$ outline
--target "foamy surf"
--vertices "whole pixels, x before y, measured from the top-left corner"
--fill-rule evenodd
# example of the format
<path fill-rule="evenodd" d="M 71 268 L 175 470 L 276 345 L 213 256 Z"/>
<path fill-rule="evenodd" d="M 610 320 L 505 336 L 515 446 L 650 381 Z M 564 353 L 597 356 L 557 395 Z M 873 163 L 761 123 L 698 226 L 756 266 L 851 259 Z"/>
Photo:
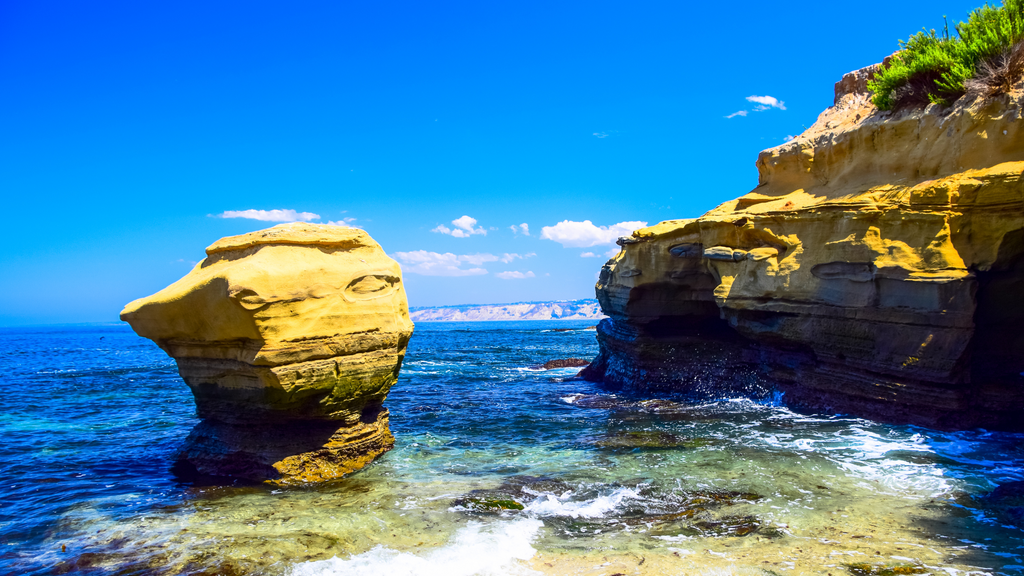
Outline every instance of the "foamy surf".
<path fill-rule="evenodd" d="M 363 570 L 369 573 L 384 573 L 390 576 L 523 576 L 539 574 L 521 564 L 537 553 L 532 543 L 543 524 L 540 520 L 526 518 L 508 522 L 502 522 L 486 525 L 474 522 L 456 532 L 451 542 L 446 546 L 417 554 L 397 551 L 380 545 L 367 552 L 344 559 L 335 558 L 298 564 L 289 572 L 290 576 L 329 576 L 353 574 Z"/>
<path fill-rule="evenodd" d="M 573 501 L 571 491 L 559 496 L 548 494 L 540 494 L 541 497 L 526 505 L 524 511 L 529 514 L 537 516 L 560 516 L 576 518 L 593 518 L 602 517 L 616 508 L 625 500 L 640 498 L 635 490 L 628 488 L 619 488 L 609 494 L 599 496 L 591 500 Z M 527 489 L 523 490 L 528 493 L 539 495 Z"/>

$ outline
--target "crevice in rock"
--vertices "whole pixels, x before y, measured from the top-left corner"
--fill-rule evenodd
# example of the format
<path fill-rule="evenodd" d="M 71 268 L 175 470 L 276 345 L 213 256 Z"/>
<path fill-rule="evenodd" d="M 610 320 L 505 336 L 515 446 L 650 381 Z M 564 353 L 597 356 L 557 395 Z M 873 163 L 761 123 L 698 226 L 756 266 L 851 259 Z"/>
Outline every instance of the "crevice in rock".
<path fill-rule="evenodd" d="M 975 328 L 971 346 L 970 374 L 972 383 L 976 386 L 985 387 L 995 386 L 1020 395 L 1024 386 L 1024 379 L 1021 375 L 1024 370 L 1024 329 L 1024 228 L 1005 235 L 999 249 L 997 258 L 990 270 L 976 273 L 978 281 L 976 297 L 977 306 L 974 318 Z"/>

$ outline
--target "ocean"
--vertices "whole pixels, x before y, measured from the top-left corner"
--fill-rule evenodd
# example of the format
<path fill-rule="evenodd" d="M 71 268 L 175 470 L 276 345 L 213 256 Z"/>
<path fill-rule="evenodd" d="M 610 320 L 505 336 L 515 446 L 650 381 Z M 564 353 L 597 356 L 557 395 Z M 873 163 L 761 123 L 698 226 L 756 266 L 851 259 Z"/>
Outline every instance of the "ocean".
<path fill-rule="evenodd" d="M 243 484 L 195 485 L 177 480 L 171 470 L 175 451 L 197 421 L 193 401 L 171 358 L 123 324 L 0 329 L 0 361 L 5 387 L 0 397 L 0 574 L 221 575 L 323 576 L 362 573 L 400 575 L 615 574 L 854 574 L 1018 574 L 1024 571 L 1024 489 L 1010 483 L 1024 481 L 1024 436 L 980 430 L 951 433 L 840 416 L 797 413 L 785 408 L 785 398 L 636 398 L 604 392 L 595 384 L 574 379 L 577 368 L 542 370 L 536 367 L 551 359 L 595 356 L 597 347 L 592 321 L 418 323 L 399 380 L 387 400 L 397 447 L 360 472 L 327 484 L 291 487 Z"/>

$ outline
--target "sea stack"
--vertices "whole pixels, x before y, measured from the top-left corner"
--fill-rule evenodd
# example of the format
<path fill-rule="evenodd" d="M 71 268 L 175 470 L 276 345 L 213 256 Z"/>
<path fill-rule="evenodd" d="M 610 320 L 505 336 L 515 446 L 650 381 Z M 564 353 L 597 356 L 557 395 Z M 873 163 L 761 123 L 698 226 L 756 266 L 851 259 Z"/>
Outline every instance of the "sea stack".
<path fill-rule="evenodd" d="M 365 231 L 349 227 L 295 223 L 219 240 L 206 249 L 207 257 L 183 278 L 151 296 L 129 303 L 120 315 L 139 335 L 151 339 L 177 361 L 180 374 L 193 393 L 200 420 L 179 453 L 179 464 L 188 472 L 279 483 L 316 482 L 338 477 L 361 468 L 394 445 L 383 403 L 391 386 L 395 384 L 412 330 L 400 268 Z"/>
<path fill-rule="evenodd" d="M 865 85 L 873 67 L 846 75 L 836 86 L 835 102 L 807 131 L 785 144 L 763 151 L 757 161 L 760 182 L 754 190 L 695 219 L 663 222 L 620 239 L 621 252 L 603 267 L 596 291 L 604 313 L 611 317 L 599 325 L 600 354 L 583 375 L 614 388 L 724 394 L 778 391 L 787 405 L 942 428 L 1024 429 L 1024 215 L 1024 94 L 1019 91 L 992 97 L 966 95 L 947 108 L 935 104 L 886 113 L 872 105 Z"/>

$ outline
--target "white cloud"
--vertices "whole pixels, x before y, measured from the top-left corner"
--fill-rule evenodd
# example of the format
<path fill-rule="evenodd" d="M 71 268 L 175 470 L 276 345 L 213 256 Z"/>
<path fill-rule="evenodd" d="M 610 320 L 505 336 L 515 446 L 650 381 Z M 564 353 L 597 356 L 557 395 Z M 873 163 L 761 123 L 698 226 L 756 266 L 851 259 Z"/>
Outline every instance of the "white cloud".
<path fill-rule="evenodd" d="M 440 253 L 419 250 L 408 252 L 396 252 L 392 256 L 403 264 L 403 272 L 433 276 L 463 276 L 487 274 L 488 271 L 479 267 L 490 262 L 498 262 L 509 263 L 517 259 L 524 259 L 536 256 L 536 253 L 529 253 L 525 255 L 506 253 L 500 257 L 489 253 L 482 253 L 459 255 L 451 253 Z M 504 279 L 534 277 L 532 272 L 523 273 L 518 272 L 503 272 L 495 275 Z M 462 268 L 463 265 L 473 266 L 470 268 Z"/>
<path fill-rule="evenodd" d="M 361 229 L 363 228 L 362 226 L 354 223 L 357 219 L 353 217 L 345 217 L 338 221 L 328 221 L 327 224 L 330 225 L 349 227 Z"/>
<path fill-rule="evenodd" d="M 515 233 L 522 233 L 527 236 L 529 236 L 529 228 L 527 223 L 523 223 L 519 225 L 513 225 L 509 228 Z"/>
<path fill-rule="evenodd" d="M 524 272 L 514 271 L 507 271 L 495 274 L 496 277 L 507 280 L 512 279 L 519 279 L 532 278 L 536 275 L 531 271 Z"/>
<path fill-rule="evenodd" d="M 601 139 L 605 138 L 609 136 L 609 134 L 605 132 L 596 132 L 592 134 L 594 136 Z"/>
<path fill-rule="evenodd" d="M 746 98 L 748 101 L 760 104 L 760 106 L 755 107 L 755 111 L 762 111 L 771 108 L 777 108 L 781 110 L 786 110 L 785 103 L 772 96 L 750 96 Z"/>
<path fill-rule="evenodd" d="M 459 266 L 464 262 L 471 264 L 475 261 L 488 257 L 498 259 L 492 255 L 484 254 L 457 256 L 451 253 L 442 254 L 423 250 L 408 252 L 397 252 L 393 254 L 394 258 L 403 264 L 403 273 L 409 273 L 433 276 L 466 276 L 487 274 L 487 270 L 480 268 L 474 268 L 464 269 Z"/>
<path fill-rule="evenodd" d="M 257 210 L 253 209 L 238 211 L 227 211 L 215 216 L 221 218 L 243 218 L 271 222 L 283 222 L 308 221 L 321 219 L 318 214 L 307 212 L 298 212 L 292 209 Z"/>
<path fill-rule="evenodd" d="M 458 256 L 458 261 L 471 264 L 475 266 L 479 266 L 485 263 L 499 261 L 498 257 L 492 254 L 486 253 L 479 253 L 471 255 L 466 255 Z M 502 259 L 503 263 L 506 260 Z"/>
<path fill-rule="evenodd" d="M 431 232 L 435 232 L 450 235 L 457 238 L 465 238 L 476 234 L 483 235 L 487 235 L 487 230 L 482 227 L 473 228 L 477 224 L 477 220 L 467 215 L 465 215 L 450 222 L 456 227 L 451 229 L 442 224 L 431 230 Z"/>
<path fill-rule="evenodd" d="M 611 258 L 617 255 L 620 251 L 620 247 L 615 247 L 602 254 L 598 254 L 593 252 L 583 252 L 580 256 L 585 258 L 596 257 L 600 257 Z"/>
<path fill-rule="evenodd" d="M 623 222 L 609 226 L 597 226 L 588 220 L 581 222 L 565 220 L 553 226 L 542 228 L 541 238 L 552 240 L 561 244 L 565 247 L 588 247 L 613 243 L 621 236 L 629 236 L 633 230 L 647 226 L 647 222 L 635 221 Z"/>
<path fill-rule="evenodd" d="M 787 135 L 783 140 L 785 141 L 783 142 L 788 142 L 795 139 L 795 137 L 791 135 Z"/>
<path fill-rule="evenodd" d="M 505 253 L 500 259 L 501 262 L 506 263 L 510 263 L 517 259 L 524 259 L 536 256 L 536 253 L 530 253 L 522 255 L 512 253 Z"/>
<path fill-rule="evenodd" d="M 467 215 L 465 215 L 451 222 L 453 225 L 471 235 L 474 234 L 479 234 L 486 235 L 486 230 L 482 227 L 474 229 L 474 227 L 477 223 L 477 220 Z"/>
<path fill-rule="evenodd" d="M 768 110 L 772 108 L 776 108 L 782 110 L 786 110 L 785 103 L 772 96 L 758 96 L 754 95 L 746 98 L 747 101 L 757 104 L 753 109 L 754 112 L 758 112 Z M 749 114 L 749 110 L 740 110 L 724 117 L 727 118 L 732 118 L 737 116 L 744 117 Z"/>

